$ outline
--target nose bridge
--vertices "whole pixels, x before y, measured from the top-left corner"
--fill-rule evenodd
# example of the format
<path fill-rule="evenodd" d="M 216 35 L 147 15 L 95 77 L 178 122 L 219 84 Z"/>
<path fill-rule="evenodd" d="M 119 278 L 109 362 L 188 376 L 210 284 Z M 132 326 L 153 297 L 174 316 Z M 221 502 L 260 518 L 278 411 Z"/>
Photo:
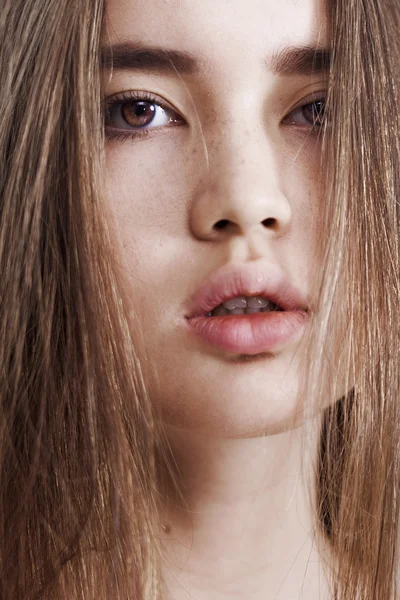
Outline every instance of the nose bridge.
<path fill-rule="evenodd" d="M 208 157 L 203 183 L 195 201 L 193 216 L 193 225 L 200 237 L 208 236 L 217 229 L 225 228 L 227 224 L 237 233 L 245 234 L 252 230 L 267 226 L 271 230 L 282 234 L 286 232 L 291 220 L 291 211 L 289 203 L 283 192 L 279 160 L 276 145 L 266 130 L 259 122 L 241 124 L 237 122 L 223 123 L 214 131 L 208 146 Z"/>
<path fill-rule="evenodd" d="M 212 150 L 209 156 L 208 175 L 215 185 L 225 189 L 235 196 L 242 196 L 243 189 L 253 194 L 257 191 L 266 194 L 268 189 L 279 187 L 276 159 L 272 144 L 267 135 L 260 127 L 241 126 L 237 124 L 233 130 L 225 131 L 212 146 Z"/>

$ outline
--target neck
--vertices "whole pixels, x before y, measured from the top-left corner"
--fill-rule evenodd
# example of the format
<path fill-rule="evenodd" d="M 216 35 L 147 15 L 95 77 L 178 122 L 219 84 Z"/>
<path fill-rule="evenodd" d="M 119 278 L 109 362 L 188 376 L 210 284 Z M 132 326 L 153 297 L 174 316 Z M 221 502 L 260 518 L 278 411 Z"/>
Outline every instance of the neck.
<path fill-rule="evenodd" d="M 307 491 L 313 488 L 321 419 L 315 421 L 314 435 L 310 443 L 311 452 L 305 455 L 303 444 L 303 426 L 275 435 L 253 438 L 214 438 L 166 425 L 166 431 L 177 468 L 181 498 L 171 492 L 166 491 L 164 511 L 168 525 L 163 537 L 168 566 L 165 576 L 174 600 L 188 599 L 193 592 L 198 599 L 264 598 L 285 599 L 299 597 L 301 591 L 310 600 L 327 598 L 321 562 L 314 535 L 315 497 Z"/>

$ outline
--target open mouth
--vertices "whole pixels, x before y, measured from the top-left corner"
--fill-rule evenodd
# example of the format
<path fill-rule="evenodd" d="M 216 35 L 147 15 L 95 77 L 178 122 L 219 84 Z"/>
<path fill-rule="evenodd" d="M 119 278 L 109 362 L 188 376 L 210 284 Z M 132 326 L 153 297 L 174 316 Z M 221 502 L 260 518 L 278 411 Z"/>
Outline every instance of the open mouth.
<path fill-rule="evenodd" d="M 208 317 L 234 315 L 254 314 L 262 312 L 284 311 L 284 309 L 267 298 L 260 296 L 249 297 L 243 296 L 238 297 L 227 300 L 213 309 L 204 316 Z"/>

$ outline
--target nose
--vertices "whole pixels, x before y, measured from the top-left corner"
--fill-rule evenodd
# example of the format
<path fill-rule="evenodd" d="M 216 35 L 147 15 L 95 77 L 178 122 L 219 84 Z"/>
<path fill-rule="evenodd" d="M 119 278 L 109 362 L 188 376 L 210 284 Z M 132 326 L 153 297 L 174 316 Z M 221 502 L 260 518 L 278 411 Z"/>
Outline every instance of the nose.
<path fill-rule="evenodd" d="M 251 237 L 262 232 L 264 236 L 278 238 L 288 233 L 292 219 L 292 208 L 283 190 L 284 175 L 279 168 L 279 153 L 275 144 L 268 139 L 265 131 L 239 135 L 235 142 L 221 131 L 220 142 L 213 144 L 213 150 L 209 150 L 204 167 L 205 174 L 195 194 L 191 208 L 190 224 L 193 235 L 200 240 L 217 240 L 228 235 Z"/>

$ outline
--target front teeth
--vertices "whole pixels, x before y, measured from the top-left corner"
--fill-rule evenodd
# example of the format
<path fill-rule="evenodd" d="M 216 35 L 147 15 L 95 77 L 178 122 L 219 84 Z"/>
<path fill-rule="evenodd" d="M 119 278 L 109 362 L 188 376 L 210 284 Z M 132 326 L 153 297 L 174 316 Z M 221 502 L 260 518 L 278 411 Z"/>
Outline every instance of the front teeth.
<path fill-rule="evenodd" d="M 244 295 L 239 297 L 230 299 L 226 301 L 221 305 L 225 307 L 225 308 L 229 310 L 240 309 L 245 309 L 247 306 L 247 299 Z"/>
<path fill-rule="evenodd" d="M 230 299 L 224 302 L 223 305 L 226 308 L 230 310 L 235 309 L 255 308 L 259 309 L 268 307 L 269 305 L 276 306 L 271 302 L 263 297 L 251 297 L 241 296 L 239 297 Z"/>
<path fill-rule="evenodd" d="M 223 316 L 231 314 L 253 314 L 261 312 L 266 312 L 277 309 L 277 307 L 274 303 L 263 297 L 249 297 L 241 296 L 226 301 L 207 314 L 206 316 Z"/>

